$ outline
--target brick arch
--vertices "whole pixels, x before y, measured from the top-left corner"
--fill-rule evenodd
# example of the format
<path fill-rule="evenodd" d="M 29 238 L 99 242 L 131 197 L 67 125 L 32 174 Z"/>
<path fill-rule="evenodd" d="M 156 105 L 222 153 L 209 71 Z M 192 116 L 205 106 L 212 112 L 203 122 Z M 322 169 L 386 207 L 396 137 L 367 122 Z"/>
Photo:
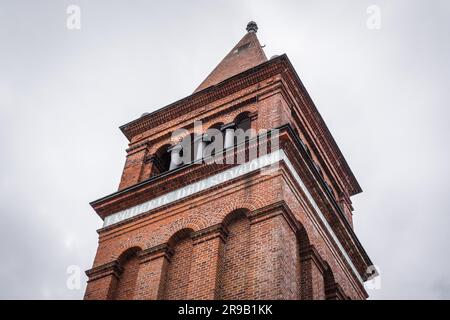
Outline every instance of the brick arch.
<path fill-rule="evenodd" d="M 324 277 L 325 286 L 334 284 L 335 282 L 335 278 L 332 270 L 330 266 L 327 262 L 324 262 L 325 266 Z"/>
<path fill-rule="evenodd" d="M 180 127 L 173 130 L 169 133 L 169 143 L 171 144 L 175 144 L 180 142 L 185 138 L 194 132 L 192 131 L 194 130 L 183 127 Z M 176 134 L 174 137 L 173 135 L 176 133 Z"/>
<path fill-rule="evenodd" d="M 162 298 L 165 300 L 178 300 L 187 298 L 190 272 L 193 261 L 193 242 L 191 237 L 193 229 L 189 228 L 185 228 L 176 232 L 169 238 L 168 243 L 171 250 L 171 258 L 164 277 L 164 282 Z"/>
<path fill-rule="evenodd" d="M 212 116 L 205 121 L 202 119 L 198 119 L 203 121 L 203 133 L 205 133 L 208 128 L 217 123 L 221 123 L 223 124 L 231 122 L 240 114 L 244 113 L 248 113 L 250 114 L 255 112 L 258 110 L 256 104 L 251 104 L 244 107 L 237 109 L 231 111 L 226 114 L 216 115 L 218 116 Z M 182 127 L 169 130 L 160 136 L 156 140 L 159 142 L 151 141 L 152 145 L 149 151 L 150 154 L 154 154 L 158 148 L 166 144 L 171 144 L 170 138 L 173 131 L 178 129 L 182 129 L 186 130 L 185 136 L 186 135 L 193 133 L 195 129 L 191 126 L 191 122 L 188 127 Z"/>
<path fill-rule="evenodd" d="M 186 130 L 187 131 L 182 134 L 178 135 L 178 137 L 180 140 L 186 136 L 192 133 L 193 130 L 190 130 L 182 127 L 170 131 L 166 133 L 155 141 L 151 141 L 151 146 L 149 149 L 149 154 L 155 154 L 162 146 L 167 145 L 172 145 L 174 141 L 172 141 L 172 133 L 177 130 L 180 129 Z"/>
<path fill-rule="evenodd" d="M 249 213 L 252 210 L 250 210 L 246 208 L 237 208 L 239 209 L 234 209 L 234 210 L 230 212 L 223 218 L 222 223 L 224 226 L 228 226 L 234 222 L 236 220 L 242 218 L 247 218 Z"/>
<path fill-rule="evenodd" d="M 136 246 L 128 249 L 121 253 L 117 260 L 120 266 L 120 275 L 117 281 L 115 288 L 113 288 L 113 300 L 130 300 L 134 298 L 135 289 L 138 276 L 139 268 L 139 259 L 138 254 L 141 250 L 141 248 Z"/>
<path fill-rule="evenodd" d="M 146 247 L 145 246 L 144 238 L 140 235 L 136 235 L 131 237 L 124 241 L 121 241 L 119 246 L 117 248 L 111 255 L 111 260 L 114 261 L 119 261 L 119 258 L 123 255 L 129 250 L 132 250 L 137 249 L 141 250 Z"/>
<path fill-rule="evenodd" d="M 347 280 L 347 276 L 342 273 L 342 269 L 338 263 L 334 259 L 330 259 L 333 255 L 329 248 L 326 246 L 322 240 L 322 235 L 319 234 L 317 229 L 311 223 L 311 222 L 305 219 L 306 215 L 295 214 L 297 221 L 303 225 L 305 230 L 303 231 L 309 236 L 310 245 L 314 247 L 316 250 L 320 259 L 323 261 L 325 266 L 330 267 L 330 270 L 332 270 L 335 281 L 342 289 L 345 293 L 352 295 L 356 298 L 358 298 L 357 294 L 354 290 L 349 284 Z"/>
<path fill-rule="evenodd" d="M 184 126 L 170 130 L 160 137 L 158 142 L 154 142 L 149 150 L 151 154 L 155 153 L 157 149 L 165 144 L 170 144 L 174 143 L 171 140 L 171 136 L 173 132 L 180 129 L 185 131 L 183 134 L 179 135 L 179 139 L 182 139 L 189 135 L 199 132 L 194 132 L 194 127 L 190 123 L 189 127 Z M 212 119 L 202 123 L 202 133 L 205 133 L 207 129 L 211 127 L 213 125 L 219 123 L 224 123 L 222 120 L 223 117 L 216 117 Z M 204 121 L 201 118 L 200 121 Z"/>
<path fill-rule="evenodd" d="M 204 229 L 210 225 L 210 223 L 206 216 L 202 214 L 197 210 L 192 212 L 187 216 L 182 217 L 177 219 L 169 224 L 164 224 L 159 227 L 154 231 L 154 235 L 148 240 L 145 246 L 146 248 L 150 248 L 157 245 L 164 243 L 168 243 L 173 236 L 184 229 L 191 229 L 193 232 Z"/>
<path fill-rule="evenodd" d="M 233 121 L 239 114 L 247 112 L 250 113 L 256 112 L 258 109 L 256 104 L 251 104 L 234 110 L 219 118 L 225 123 L 228 123 Z"/>
<path fill-rule="evenodd" d="M 332 266 L 327 262 L 325 262 L 325 270 L 323 276 L 325 295 L 326 300 L 339 300 L 343 299 L 346 300 L 351 299 L 351 296 L 346 293 L 350 291 L 347 282 L 341 280 L 341 276 L 340 273 L 335 273 Z"/>
<path fill-rule="evenodd" d="M 249 274 L 251 267 L 249 258 L 251 249 L 250 246 L 250 221 L 248 217 L 250 209 L 240 208 L 232 211 L 223 218 L 223 223 L 226 227 L 228 234 L 226 238 L 221 259 L 221 265 L 218 277 L 218 298 L 226 300 L 233 299 L 249 299 L 250 274 Z M 235 290 L 237 286 L 241 290 Z"/>
<path fill-rule="evenodd" d="M 160 141 L 152 143 L 151 147 L 149 149 L 149 154 L 156 154 L 159 149 L 165 145 L 171 145 L 170 142 L 170 135 L 169 133 L 169 138 L 160 139 Z"/>
<path fill-rule="evenodd" d="M 142 250 L 142 248 L 138 246 L 131 246 L 120 254 L 117 259 L 118 263 L 121 264 L 122 264 L 132 256 Z"/>
<path fill-rule="evenodd" d="M 246 119 L 250 117 L 251 112 L 249 111 L 243 111 L 243 110 L 238 114 L 237 114 L 233 120 L 235 123 Z"/>
<path fill-rule="evenodd" d="M 229 111 L 225 114 L 217 114 L 219 115 L 209 117 L 209 119 L 203 123 L 203 134 L 209 128 L 218 123 L 225 124 L 232 122 L 239 114 L 246 113 L 251 114 L 257 111 L 257 107 L 256 104 L 252 104 L 233 110 Z"/>
<path fill-rule="evenodd" d="M 249 194 L 245 194 L 243 195 L 238 195 L 233 197 L 234 201 L 230 202 L 222 203 L 216 206 L 216 211 L 211 212 L 210 221 L 211 225 L 220 223 L 224 223 L 225 218 L 231 213 L 235 212 L 239 210 L 244 210 L 248 212 L 251 212 L 263 207 L 264 207 L 266 201 L 263 197 Z M 245 203 L 245 208 L 241 206 Z"/>
<path fill-rule="evenodd" d="M 322 259 L 315 247 L 311 243 L 311 235 L 307 228 L 296 218 L 299 227 L 296 234 L 297 240 L 297 246 L 299 254 L 298 269 L 299 267 L 298 274 L 300 285 L 298 295 L 303 300 L 325 299 L 325 295 L 322 275 L 323 265 L 321 268 Z"/>
<path fill-rule="evenodd" d="M 328 299 L 334 300 L 335 299 L 334 294 L 335 296 L 336 286 L 336 282 L 335 277 L 333 271 L 330 266 L 326 261 L 325 263 L 325 269 L 323 275 L 325 297 L 328 301 Z"/>
<path fill-rule="evenodd" d="M 311 244 L 310 238 L 309 237 L 308 232 L 301 222 L 298 219 L 297 221 L 297 225 L 298 223 L 299 227 L 297 231 L 297 240 L 299 243 L 299 249 L 301 250 L 306 248 L 310 246 Z"/>
<path fill-rule="evenodd" d="M 166 242 L 169 246 L 171 248 L 175 247 L 178 242 L 190 236 L 194 231 L 192 228 L 183 228 L 174 233 Z"/>
<path fill-rule="evenodd" d="M 196 144 L 195 139 L 199 136 L 198 134 L 194 132 L 190 132 L 189 134 L 185 134 L 180 142 L 183 148 L 182 151 L 184 164 L 190 163 L 195 160 L 196 154 L 197 142 Z"/>
<path fill-rule="evenodd" d="M 225 123 L 222 121 L 217 121 L 215 122 L 210 124 L 206 126 L 207 128 L 203 131 L 205 132 L 210 129 L 216 129 L 220 130 L 221 126 Z"/>
<path fill-rule="evenodd" d="M 204 126 L 203 130 L 203 134 L 208 133 L 209 133 L 210 137 L 209 136 L 209 141 L 211 141 L 211 134 L 216 132 L 210 132 L 213 130 L 219 130 L 220 132 L 222 125 L 223 127 L 224 123 L 223 121 L 214 121 L 216 122 L 211 122 L 211 123 L 205 126 Z M 223 136 L 223 133 L 222 134 Z"/>
<path fill-rule="evenodd" d="M 154 158 L 155 156 L 154 164 L 151 169 L 150 174 L 150 176 L 154 176 L 160 173 L 162 173 L 168 171 L 170 166 L 170 161 L 171 161 L 169 152 L 168 151 L 171 145 L 167 143 L 162 145 L 153 153 Z"/>

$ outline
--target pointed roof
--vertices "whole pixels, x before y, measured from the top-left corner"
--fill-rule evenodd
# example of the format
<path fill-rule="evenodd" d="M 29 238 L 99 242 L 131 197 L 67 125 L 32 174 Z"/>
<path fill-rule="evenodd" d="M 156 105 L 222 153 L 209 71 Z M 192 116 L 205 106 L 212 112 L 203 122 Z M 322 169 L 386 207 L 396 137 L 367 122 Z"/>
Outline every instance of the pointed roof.
<path fill-rule="evenodd" d="M 255 22 L 252 21 L 247 24 L 247 33 L 225 57 L 199 86 L 194 92 L 194 93 L 221 82 L 224 80 L 267 61 L 267 58 L 256 35 L 258 28 Z"/>

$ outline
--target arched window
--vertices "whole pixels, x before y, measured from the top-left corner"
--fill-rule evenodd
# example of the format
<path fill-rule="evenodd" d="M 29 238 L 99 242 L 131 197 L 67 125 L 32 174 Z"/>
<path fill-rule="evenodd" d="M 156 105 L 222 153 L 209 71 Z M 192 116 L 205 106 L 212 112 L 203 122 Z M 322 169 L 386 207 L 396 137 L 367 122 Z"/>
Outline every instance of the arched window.
<path fill-rule="evenodd" d="M 248 112 L 244 112 L 240 114 L 234 119 L 235 127 L 234 145 L 241 145 L 245 142 L 246 146 L 251 137 L 252 139 L 253 134 L 251 131 L 251 124 L 250 113 Z M 246 159 L 242 158 L 241 161 Z M 245 155 L 240 155 L 243 156 Z"/>
<path fill-rule="evenodd" d="M 204 153 L 206 157 L 212 156 L 213 157 L 221 151 L 222 151 L 223 147 L 224 135 L 223 131 L 221 131 L 221 127 L 223 126 L 223 122 L 219 122 L 212 125 L 206 130 L 206 134 L 208 138 L 208 142 L 206 144 L 205 148 Z"/>
<path fill-rule="evenodd" d="M 226 124 L 221 128 L 224 132 L 224 149 L 235 147 L 237 144 L 241 148 L 237 153 L 237 163 L 243 163 L 248 158 L 244 149 L 248 146 L 248 142 L 254 135 L 251 129 L 250 112 L 244 112 L 236 116 L 233 122 Z M 255 152 L 258 149 L 254 148 Z M 256 158 L 256 155 L 253 156 Z"/>
<path fill-rule="evenodd" d="M 154 175 L 160 174 L 169 170 L 170 164 L 170 153 L 168 150 L 170 146 L 171 145 L 167 144 L 162 146 L 157 150 L 155 154 L 154 165 L 153 169 L 151 173 L 151 176 L 156 176 Z"/>
<path fill-rule="evenodd" d="M 241 129 L 245 132 L 251 128 L 251 125 L 250 112 L 244 112 L 240 114 L 235 118 L 234 122 L 236 126 L 236 129 Z"/>
<path fill-rule="evenodd" d="M 193 162 L 196 158 L 197 149 L 198 145 L 201 141 L 197 140 L 198 135 L 191 133 L 183 138 L 181 144 L 182 144 L 182 148 L 181 153 L 183 164 L 188 164 Z"/>

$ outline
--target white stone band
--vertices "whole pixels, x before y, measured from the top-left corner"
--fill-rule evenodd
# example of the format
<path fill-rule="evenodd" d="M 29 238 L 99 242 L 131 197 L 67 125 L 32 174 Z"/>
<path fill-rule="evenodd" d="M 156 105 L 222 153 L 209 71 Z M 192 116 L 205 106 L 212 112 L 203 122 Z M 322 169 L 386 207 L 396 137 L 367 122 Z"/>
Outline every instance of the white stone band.
<path fill-rule="evenodd" d="M 129 208 L 106 217 L 104 221 L 103 227 L 109 226 L 140 214 L 168 204 L 177 201 L 194 194 L 236 178 L 270 165 L 277 163 L 282 159 L 284 154 L 281 150 L 276 152 L 262 156 L 249 162 L 240 165 L 226 170 L 197 182 L 168 193 L 138 205 Z"/>

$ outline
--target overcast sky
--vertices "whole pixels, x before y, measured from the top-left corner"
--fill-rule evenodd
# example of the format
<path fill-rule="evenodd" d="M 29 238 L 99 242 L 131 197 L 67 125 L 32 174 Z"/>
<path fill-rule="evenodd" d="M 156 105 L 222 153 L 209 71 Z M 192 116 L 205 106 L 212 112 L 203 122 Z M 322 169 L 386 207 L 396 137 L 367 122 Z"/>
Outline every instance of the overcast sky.
<path fill-rule="evenodd" d="M 268 56 L 287 53 L 365 192 L 353 198 L 355 231 L 381 273 L 381 289 L 368 291 L 372 298 L 450 298 L 449 249 L 450 210 L 449 189 L 449 130 L 450 1 L 297 1 L 79 1 L 12 1 L 0 0 L 0 298 L 81 299 L 85 288 L 84 270 L 91 268 L 97 245 L 97 230 L 102 222 L 87 203 L 117 190 L 128 142 L 117 128 L 147 112 L 155 110 L 190 94 L 243 35 L 248 21 L 255 20 L 259 26 L 258 34 Z M 71 265 L 79 266 L 83 272 L 80 289 L 71 291 L 66 285 L 67 268 Z M 81 8 L 81 30 L 68 30 L 66 9 L 72 3 Z M 376 4 L 381 11 L 381 29 L 367 28 L 367 7 Z"/>

